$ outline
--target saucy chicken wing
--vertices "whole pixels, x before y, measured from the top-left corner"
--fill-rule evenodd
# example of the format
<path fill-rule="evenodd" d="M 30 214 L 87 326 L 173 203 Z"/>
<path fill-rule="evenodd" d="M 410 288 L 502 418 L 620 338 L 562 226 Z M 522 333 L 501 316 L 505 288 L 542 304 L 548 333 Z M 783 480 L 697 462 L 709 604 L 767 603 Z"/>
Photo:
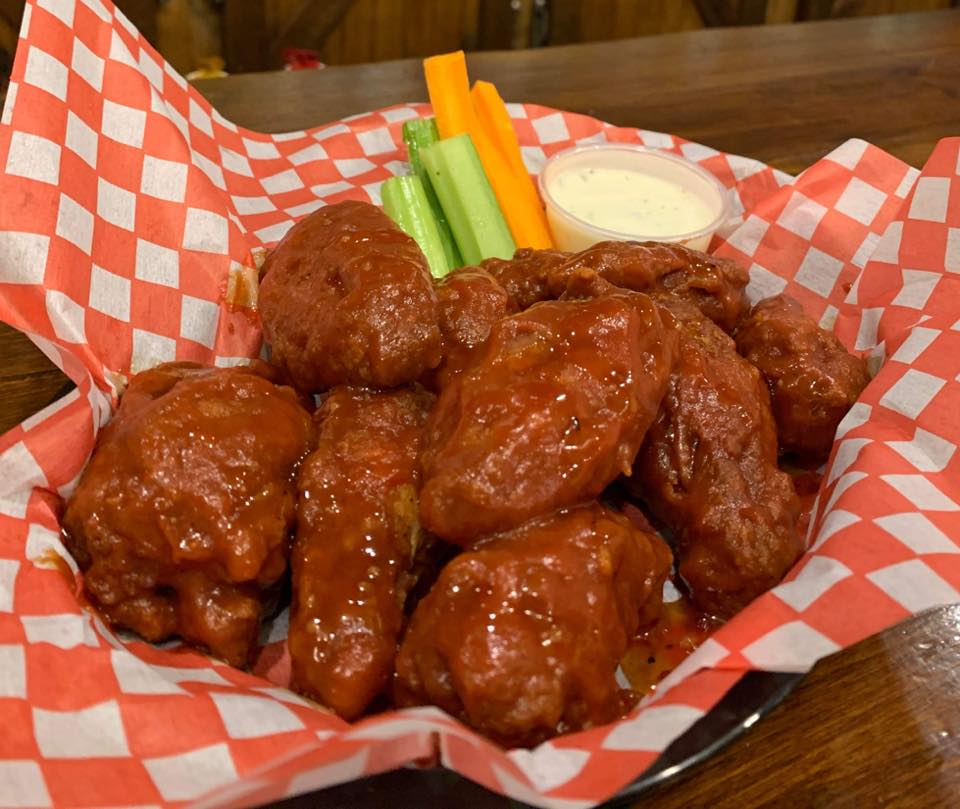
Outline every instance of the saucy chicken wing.
<path fill-rule="evenodd" d="M 319 425 L 317 449 L 306 459 L 300 473 L 297 535 L 292 558 L 293 596 L 288 640 L 294 687 L 350 720 L 358 716 L 382 690 L 392 672 L 406 593 L 413 582 L 409 574 L 419 539 L 417 496 L 420 481 L 418 461 L 424 422 L 433 398 L 427 391 L 407 389 L 380 392 L 340 386 L 329 393 L 315 416 Z"/>
<path fill-rule="evenodd" d="M 558 297 L 566 287 L 568 276 L 584 269 L 594 270 L 601 278 L 616 286 L 637 291 L 663 290 L 691 304 L 725 331 L 732 332 L 748 308 L 745 289 L 749 279 L 747 272 L 733 261 L 713 256 L 675 244 L 652 242 L 602 242 L 574 255 L 549 274 L 550 293 Z"/>
<path fill-rule="evenodd" d="M 314 438 L 311 418 L 292 389 L 276 385 L 268 378 L 272 370 L 261 364 L 250 368 L 210 369 L 187 363 L 162 365 L 132 378 L 115 417 L 99 435 L 93 456 L 67 506 L 63 520 L 65 543 L 83 571 L 84 587 L 91 601 L 113 625 L 133 630 L 153 643 L 178 635 L 234 665 L 246 665 L 258 635 L 263 593 L 284 574 L 295 515 L 294 474 Z"/>
<path fill-rule="evenodd" d="M 475 350 L 485 342 L 494 323 L 516 310 L 509 295 L 489 273 L 477 267 L 466 267 L 454 271 L 443 277 L 437 284 L 437 292 L 439 308 L 439 324 L 442 340 L 443 361 L 432 377 L 430 386 L 439 390 L 460 373 Z"/>
<path fill-rule="evenodd" d="M 795 525 L 800 506 L 790 478 L 777 467 L 777 438 L 767 390 L 759 372 L 736 353 L 733 340 L 690 305 L 664 294 L 656 298 L 675 315 L 681 324 L 679 359 L 656 420 L 649 430 L 627 485 L 674 534 L 680 572 L 698 606 L 715 615 L 729 616 L 778 582 L 801 554 L 804 545 Z"/>
<path fill-rule="evenodd" d="M 434 704 L 505 745 L 532 745 L 552 736 L 610 722 L 631 707 L 614 679 L 618 663 L 637 627 L 656 618 L 660 609 L 663 583 L 671 564 L 670 550 L 657 535 L 639 530 L 624 516 L 592 502 L 536 518 L 511 531 L 482 541 L 452 560 L 415 611 L 398 655 L 395 691 L 399 705 Z"/>
<path fill-rule="evenodd" d="M 647 428 L 655 416 L 675 359 L 678 336 L 675 324 L 646 295 L 625 292 L 589 300 L 548 301 L 498 321 L 466 370 L 442 390 L 428 422 L 423 456 L 424 484 L 420 503 L 423 526 L 444 538 L 462 544 L 484 535 L 514 527 L 530 518 L 596 496 L 620 473 L 628 471 Z"/>
<path fill-rule="evenodd" d="M 342 383 L 390 387 L 414 381 L 441 361 L 436 297 L 427 263 L 416 242 L 397 227 L 381 209 L 368 203 L 349 201 L 323 207 L 294 225 L 265 261 L 258 300 L 265 334 L 272 350 L 271 358 L 303 392 L 318 392 Z"/>
<path fill-rule="evenodd" d="M 512 259 L 491 258 L 484 260 L 480 266 L 493 277 L 507 293 L 515 310 L 526 310 L 535 303 L 555 297 L 550 291 L 549 280 L 551 273 L 566 262 L 572 254 L 557 250 L 538 250 L 530 248 L 522 248 L 517 250 Z"/>
<path fill-rule="evenodd" d="M 553 251 L 518 250 L 513 260 L 491 259 L 482 264 L 507 291 L 521 310 L 538 301 L 559 297 L 564 293 L 570 276 L 585 270 L 590 270 L 617 287 L 643 292 L 656 290 L 665 291 L 693 305 L 727 332 L 732 332 L 749 307 L 745 291 L 749 279 L 747 272 L 733 261 L 713 256 L 678 245 L 655 242 L 627 242 L 614 241 L 599 243 L 578 253 L 570 254 Z"/>
<path fill-rule="evenodd" d="M 821 328 L 805 314 L 797 302 L 781 294 L 758 302 L 738 330 L 736 336 L 737 348 L 743 356 L 760 370 L 769 386 L 781 450 L 786 453 L 794 453 L 813 460 L 825 460 L 829 454 L 838 425 L 870 380 L 865 361 L 848 353 L 835 335 Z"/>

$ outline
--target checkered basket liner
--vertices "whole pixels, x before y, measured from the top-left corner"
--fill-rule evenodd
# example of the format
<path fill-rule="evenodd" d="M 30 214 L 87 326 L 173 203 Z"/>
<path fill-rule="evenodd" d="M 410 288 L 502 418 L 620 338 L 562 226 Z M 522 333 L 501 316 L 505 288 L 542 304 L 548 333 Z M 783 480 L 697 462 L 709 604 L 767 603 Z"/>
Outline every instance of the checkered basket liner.
<path fill-rule="evenodd" d="M 795 179 L 759 163 L 660 133 L 608 126 L 590 118 L 531 105 L 509 105 L 528 167 L 535 173 L 547 155 L 576 143 L 625 140 L 681 154 L 711 170 L 727 188 L 735 210 L 714 248 L 750 266 L 752 299 L 787 290 L 849 346 L 868 355 L 878 374 L 841 426 L 809 526 L 810 548 L 785 581 L 718 631 L 625 720 L 554 740 L 532 750 L 502 751 L 433 707 L 388 713 L 350 725 L 286 691 L 282 622 L 272 627 L 256 674 L 238 671 L 177 644 L 154 647 L 111 631 L 79 605 L 57 524 L 62 497 L 70 492 L 128 374 L 175 357 L 230 366 L 259 353 L 262 339 L 254 312 L 225 304 L 230 290 L 253 276 L 259 255 L 298 219 L 326 203 L 349 198 L 377 200 L 381 180 L 405 169 L 399 126 L 429 108 L 406 103 L 305 131 L 268 136 L 227 122 L 154 51 L 108 0 L 30 0 L 0 127 L 0 317 L 25 333 L 78 384 L 76 390 L 0 438 L 0 803 L 4 806 L 248 806 L 416 762 L 437 762 L 501 794 L 542 807 L 586 807 L 603 800 L 644 771 L 673 739 L 706 713 L 747 670 L 806 671 L 820 658 L 927 608 L 960 600 L 960 488 L 955 447 L 960 437 L 960 194 L 959 139 L 942 140 L 921 173 L 860 139 L 846 142 Z"/>

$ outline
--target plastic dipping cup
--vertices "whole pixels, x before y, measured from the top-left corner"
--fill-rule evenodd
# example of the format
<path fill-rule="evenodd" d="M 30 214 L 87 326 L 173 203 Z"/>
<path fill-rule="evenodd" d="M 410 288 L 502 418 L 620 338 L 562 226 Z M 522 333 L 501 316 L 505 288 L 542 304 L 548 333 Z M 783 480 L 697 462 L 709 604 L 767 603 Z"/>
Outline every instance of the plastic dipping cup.
<path fill-rule="evenodd" d="M 695 250 L 705 250 L 715 232 L 727 217 L 728 205 L 725 190 L 714 176 L 696 164 L 674 155 L 631 144 L 611 143 L 576 147 L 553 155 L 545 164 L 538 180 L 549 225 L 557 248 L 568 251 L 579 251 L 601 241 L 618 240 L 654 241 L 678 243 Z M 625 208 L 631 204 L 631 196 L 646 187 L 653 193 L 669 184 L 672 199 L 683 199 L 685 194 L 694 196 L 695 202 L 685 212 L 685 225 L 679 232 L 670 232 L 660 215 L 655 228 L 653 219 L 645 221 L 641 210 L 631 221 L 629 229 L 623 227 L 623 216 L 616 215 L 621 227 L 608 227 L 603 218 L 602 206 L 587 219 L 562 206 L 551 189 L 566 172 L 584 172 L 576 179 L 585 200 L 589 191 L 599 192 L 599 188 L 589 189 L 591 175 L 604 183 L 603 201 L 617 200 Z M 621 190 L 614 195 L 608 191 L 617 175 L 625 178 Z"/>

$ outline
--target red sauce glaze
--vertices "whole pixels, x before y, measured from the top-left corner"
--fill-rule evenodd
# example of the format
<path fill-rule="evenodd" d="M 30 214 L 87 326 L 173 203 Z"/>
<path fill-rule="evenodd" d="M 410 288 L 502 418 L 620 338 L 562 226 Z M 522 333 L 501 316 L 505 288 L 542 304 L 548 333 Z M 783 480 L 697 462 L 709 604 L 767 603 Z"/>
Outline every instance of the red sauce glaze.
<path fill-rule="evenodd" d="M 705 614 L 692 605 L 688 596 L 682 594 L 678 600 L 664 604 L 656 622 L 643 629 L 631 642 L 621 662 L 622 669 L 633 690 L 641 696 L 654 692 L 658 684 L 678 666 L 722 624 L 722 620 Z"/>
<path fill-rule="evenodd" d="M 699 610 L 684 590 L 684 582 L 673 579 L 675 589 L 679 596 L 677 600 L 665 602 L 656 622 L 641 629 L 631 642 L 621 662 L 621 667 L 633 690 L 642 696 L 655 691 L 659 683 L 677 667 L 723 624 L 723 620 Z M 811 509 L 822 480 L 822 474 L 817 471 L 795 467 L 784 468 L 794 482 L 801 508 L 796 530 L 805 537 L 811 514 Z M 624 512 L 634 524 L 645 530 L 653 530 L 645 515 L 631 504 L 624 504 Z"/>
<path fill-rule="evenodd" d="M 667 292 L 695 306 L 705 315 L 726 331 L 732 332 L 749 307 L 745 291 L 749 279 L 748 272 L 734 262 L 676 245 L 653 242 L 615 242 L 599 243 L 579 253 L 567 254 L 556 251 L 518 250 L 513 260 L 490 259 L 481 265 L 506 289 L 520 310 L 538 301 L 560 297 L 566 290 L 570 276 L 590 270 L 614 286 L 641 292 L 656 290 Z"/>
<path fill-rule="evenodd" d="M 84 572 L 84 587 L 92 604 L 114 625 L 129 628 L 155 643 L 176 634 L 235 665 L 246 665 L 256 639 L 266 591 L 283 576 L 294 518 L 295 498 L 293 475 L 313 441 L 312 421 L 293 390 L 275 385 L 263 364 L 246 368 L 210 369 L 187 363 L 171 363 L 133 377 L 114 418 L 100 434 L 93 455 L 66 507 L 63 522 L 65 544 Z"/>
<path fill-rule="evenodd" d="M 552 736 L 612 721 L 628 707 L 614 677 L 619 661 L 638 626 L 658 615 L 663 582 L 671 563 L 670 551 L 657 535 L 641 531 L 624 516 L 592 502 L 536 518 L 509 532 L 488 538 L 448 562 L 430 593 L 417 607 L 397 658 L 396 698 L 399 706 L 433 703 L 504 745 L 532 745 Z"/>
<path fill-rule="evenodd" d="M 466 266 L 443 277 L 436 285 L 439 310 L 439 327 L 441 331 L 443 362 L 434 372 L 428 372 L 426 384 L 433 389 L 437 390 L 443 387 L 462 372 L 475 350 L 485 342 L 494 324 L 503 317 L 517 310 L 509 295 L 491 275 L 480 268 Z"/>
<path fill-rule="evenodd" d="M 655 416 L 675 358 L 678 334 L 672 319 L 643 294 L 626 292 L 583 301 L 548 301 L 497 322 L 465 371 L 442 390 L 429 419 L 423 457 L 424 485 L 421 497 L 421 516 L 425 527 L 444 538 L 462 544 L 488 534 L 512 528 L 530 518 L 598 495 L 618 474 L 628 471 L 648 426 Z"/>
<path fill-rule="evenodd" d="M 31 560 L 36 567 L 55 570 L 64 580 L 70 589 L 75 591 L 83 607 L 88 605 L 82 591 L 82 574 L 76 576 L 67 561 L 54 548 L 48 548 Z"/>
<path fill-rule="evenodd" d="M 790 478 L 778 469 L 776 435 L 767 389 L 758 371 L 735 352 L 734 341 L 692 306 L 662 293 L 656 297 L 681 323 L 680 357 L 658 415 L 647 434 L 627 486 L 673 533 L 679 560 L 679 571 L 698 607 L 709 613 L 728 617 L 780 581 L 802 552 L 802 540 L 795 527 L 800 507 Z"/>
<path fill-rule="evenodd" d="M 823 476 L 822 471 L 782 464 L 781 468 L 791 476 L 799 500 L 801 511 L 797 523 L 797 530 L 801 537 L 806 537 L 812 514 L 812 509 L 822 482 Z"/>
<path fill-rule="evenodd" d="M 537 250 L 530 248 L 521 248 L 509 259 L 492 258 L 484 260 L 480 265 L 482 269 L 492 275 L 508 294 L 514 307 L 519 310 L 525 309 L 540 301 L 547 300 L 554 296 L 550 294 L 549 283 L 550 274 L 568 260 L 572 254 L 556 250 Z"/>
<path fill-rule="evenodd" d="M 265 260 L 258 299 L 265 335 L 272 348 L 271 360 L 283 369 L 299 390 L 318 392 L 342 383 L 391 387 L 414 381 L 441 360 L 436 296 L 427 263 L 416 242 L 397 227 L 381 209 L 368 203 L 349 201 L 326 206 L 296 223 Z"/>
<path fill-rule="evenodd" d="M 779 295 L 758 302 L 736 333 L 737 348 L 743 356 L 760 370 L 769 385 L 781 452 L 797 454 L 814 461 L 825 461 L 831 449 L 838 425 L 870 380 L 865 361 L 848 353 L 835 335 L 819 327 L 802 309 L 798 303 L 786 296 Z"/>
<path fill-rule="evenodd" d="M 288 642 L 291 655 L 294 687 L 350 720 L 358 716 L 385 686 L 392 671 L 403 615 L 404 598 L 412 583 L 411 569 L 420 537 L 416 500 L 420 481 L 418 458 L 426 416 L 434 398 L 427 391 L 406 389 L 380 392 L 340 386 L 329 393 L 315 416 L 319 427 L 317 447 L 300 470 L 297 537 L 292 556 L 293 596 Z"/>

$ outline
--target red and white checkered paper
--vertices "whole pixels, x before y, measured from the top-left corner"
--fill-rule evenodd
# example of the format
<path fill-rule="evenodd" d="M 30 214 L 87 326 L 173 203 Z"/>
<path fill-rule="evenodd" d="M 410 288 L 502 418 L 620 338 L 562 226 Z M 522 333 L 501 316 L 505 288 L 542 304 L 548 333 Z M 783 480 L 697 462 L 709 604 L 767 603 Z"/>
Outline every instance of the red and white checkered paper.
<path fill-rule="evenodd" d="M 177 645 L 158 648 L 112 633 L 81 607 L 68 577 L 59 571 L 58 505 L 84 467 L 97 430 L 109 416 L 121 376 L 174 357 L 228 365 L 256 355 L 262 343 L 254 314 L 224 304 L 227 283 L 296 220 L 325 203 L 350 198 L 377 200 L 380 181 L 404 169 L 400 122 L 427 112 L 425 105 L 400 105 L 302 132 L 266 136 L 229 123 L 168 66 L 108 0 L 30 0 L 0 130 L 0 316 L 29 335 L 77 384 L 77 390 L 0 438 L 0 804 L 7 806 L 155 805 L 240 806 L 264 802 L 426 759 L 437 761 L 494 790 L 542 807 L 586 807 L 604 799 L 641 773 L 667 744 L 701 716 L 749 669 L 805 671 L 822 657 L 929 607 L 960 600 L 960 491 L 956 445 L 960 439 L 960 187 L 957 138 L 941 142 L 921 174 L 864 141 L 848 141 L 794 180 L 759 163 L 654 132 L 615 128 L 589 118 L 524 104 L 510 107 L 529 168 L 570 144 L 599 140 L 629 141 L 680 153 L 712 170 L 730 190 L 736 212 L 715 247 L 751 267 L 751 297 L 787 290 L 852 348 L 869 353 L 879 373 L 842 425 L 811 520 L 810 549 L 785 581 L 717 632 L 627 719 L 526 750 L 501 751 L 433 707 L 383 714 L 350 726 L 276 685 Z M 282 659 L 260 668 L 282 683 Z"/>

